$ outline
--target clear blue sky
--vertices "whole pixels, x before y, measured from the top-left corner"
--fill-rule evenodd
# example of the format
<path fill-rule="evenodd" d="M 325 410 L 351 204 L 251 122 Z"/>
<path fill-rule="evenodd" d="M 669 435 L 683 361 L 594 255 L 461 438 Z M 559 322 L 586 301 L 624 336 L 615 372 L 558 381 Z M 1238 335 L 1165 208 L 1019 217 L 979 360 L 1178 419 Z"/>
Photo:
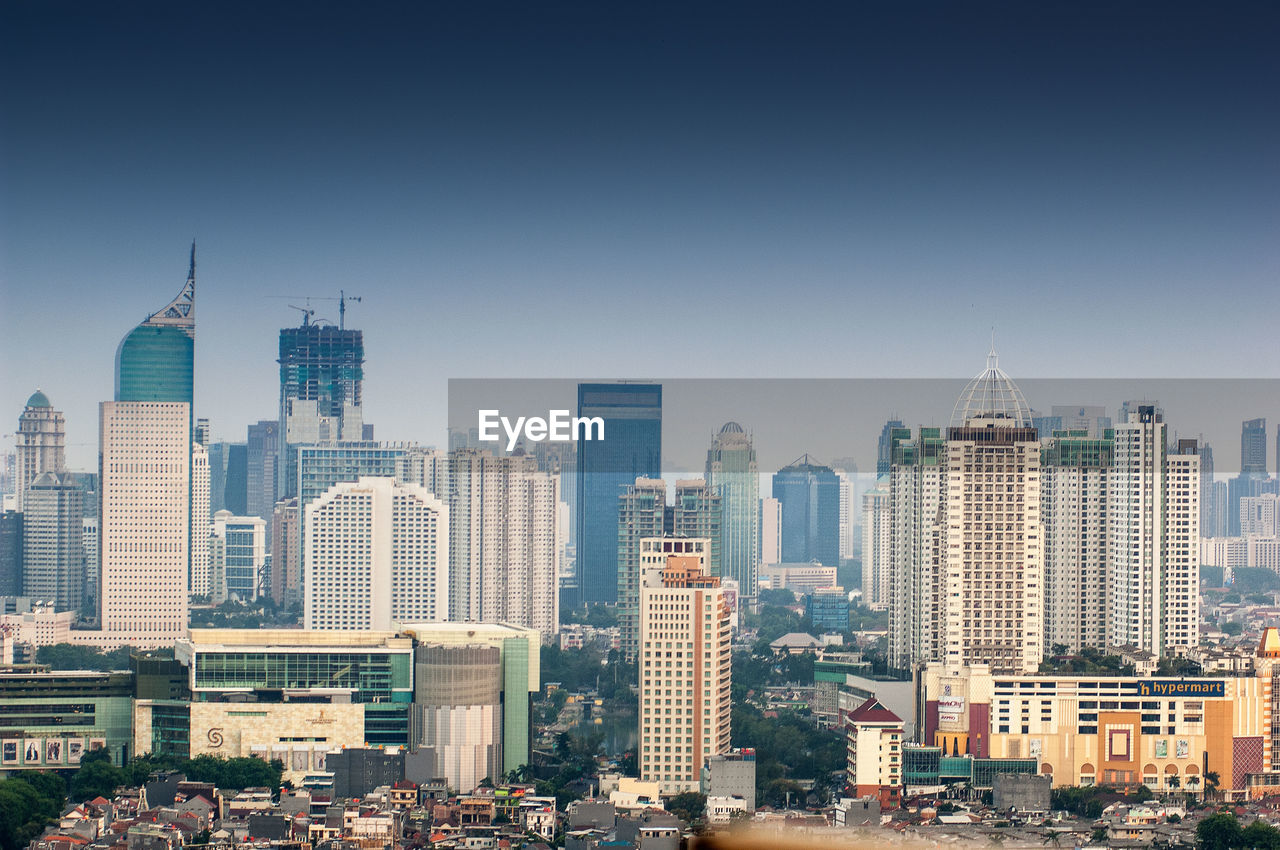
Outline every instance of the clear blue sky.
<path fill-rule="evenodd" d="M 366 416 L 382 438 L 441 442 L 448 377 L 769 377 L 966 376 L 981 369 L 991 325 L 997 326 L 1003 366 L 1015 376 L 1280 376 L 1280 58 L 1280 14 L 1273 3 L 758 3 L 710 4 L 620 3 L 68 3 L 6 2 L 0 23 L 0 434 L 12 431 L 26 396 L 39 385 L 67 413 L 73 465 L 95 464 L 97 402 L 111 396 L 113 354 L 121 336 L 181 287 L 190 238 L 199 240 L 197 407 L 220 438 L 242 439 L 247 422 L 277 415 L 276 330 L 298 319 L 281 295 L 363 295 L 347 316 L 367 337 Z"/>

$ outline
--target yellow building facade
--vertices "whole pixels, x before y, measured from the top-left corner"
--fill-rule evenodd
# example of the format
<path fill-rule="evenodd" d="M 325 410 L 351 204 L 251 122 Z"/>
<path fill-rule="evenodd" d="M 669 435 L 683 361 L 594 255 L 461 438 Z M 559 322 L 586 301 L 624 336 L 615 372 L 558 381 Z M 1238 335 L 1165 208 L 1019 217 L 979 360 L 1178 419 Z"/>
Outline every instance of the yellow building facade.
<path fill-rule="evenodd" d="M 1253 674 L 1236 677 L 1143 677 L 1027 675 L 993 675 L 987 666 L 953 667 L 932 663 L 923 672 L 922 716 L 918 718 L 923 742 L 942 747 L 945 755 L 969 754 L 983 758 L 1036 758 L 1042 775 L 1052 776 L 1054 786 L 1099 785 L 1134 787 L 1143 783 L 1155 791 L 1205 791 L 1207 785 L 1236 798 L 1273 793 L 1280 784 L 1280 774 L 1272 763 L 1280 732 L 1272 726 L 1272 694 L 1280 668 L 1280 633 L 1269 627 L 1257 649 Z M 1216 784 L 1205 778 L 1215 774 Z"/>

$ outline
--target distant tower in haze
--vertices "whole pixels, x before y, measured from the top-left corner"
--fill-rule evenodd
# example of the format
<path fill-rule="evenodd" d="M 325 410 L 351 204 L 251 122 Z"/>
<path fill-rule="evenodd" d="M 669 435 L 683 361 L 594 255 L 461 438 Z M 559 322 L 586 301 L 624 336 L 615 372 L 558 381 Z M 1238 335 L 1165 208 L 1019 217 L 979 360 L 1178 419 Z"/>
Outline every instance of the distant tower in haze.
<path fill-rule="evenodd" d="M 23 595 L 53 605 L 60 611 L 76 611 L 82 603 L 85 581 L 85 558 L 83 541 L 84 494 L 68 473 L 43 472 L 29 485 L 23 513 Z"/>
<path fill-rule="evenodd" d="M 706 467 L 706 484 L 720 497 L 720 576 L 737 582 L 743 597 L 754 597 L 757 584 L 757 573 L 760 556 L 759 470 L 751 436 L 736 422 L 728 422 L 721 428 L 708 452 Z"/>
<path fill-rule="evenodd" d="M 110 648 L 124 644 L 144 649 L 171 644 L 187 630 L 191 508 L 192 401 L 195 328 L 195 249 L 193 243 L 188 277 L 179 295 L 132 330 L 121 343 L 116 354 L 116 397 L 100 405 L 101 580 L 99 584 L 100 633 L 83 632 L 82 641 Z"/>
<path fill-rule="evenodd" d="M 65 421 L 63 413 L 53 408 L 48 397 L 38 388 L 29 398 L 19 419 L 16 448 L 16 468 L 17 478 L 15 485 L 18 509 L 22 509 L 25 489 L 43 472 L 59 473 L 65 470 Z"/>
<path fill-rule="evenodd" d="M 1267 427 L 1265 418 L 1258 418 L 1242 422 L 1241 443 L 1241 464 L 1240 473 L 1248 475 L 1256 474 L 1265 476 L 1267 472 Z"/>
<path fill-rule="evenodd" d="M 639 478 L 658 479 L 661 475 L 662 386 L 654 384 L 619 384 L 579 384 L 578 389 L 578 417 L 602 419 L 604 426 L 603 439 L 591 428 L 583 428 L 577 439 L 577 479 L 576 498 L 577 520 L 576 569 L 580 601 L 590 603 L 618 601 L 619 581 L 617 551 L 619 539 L 618 497 Z"/>
<path fill-rule="evenodd" d="M 279 337 L 280 399 L 278 431 L 275 440 L 283 457 L 277 461 L 278 487 L 275 495 L 280 499 L 297 496 L 297 457 L 290 447 L 363 440 L 362 396 L 364 349 L 362 331 L 311 322 L 306 313 L 300 327 L 281 329 Z"/>
<path fill-rule="evenodd" d="M 833 469 L 815 462 L 806 454 L 773 475 L 773 496 L 779 501 L 781 509 L 781 557 L 783 563 L 804 563 L 815 561 L 827 566 L 839 566 L 839 531 L 840 481 Z"/>

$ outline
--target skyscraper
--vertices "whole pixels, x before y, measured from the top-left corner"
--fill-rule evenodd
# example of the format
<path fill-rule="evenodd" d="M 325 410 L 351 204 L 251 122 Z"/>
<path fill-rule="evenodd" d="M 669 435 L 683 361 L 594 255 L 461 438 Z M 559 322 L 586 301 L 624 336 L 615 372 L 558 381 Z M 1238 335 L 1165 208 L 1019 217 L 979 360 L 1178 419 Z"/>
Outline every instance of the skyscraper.
<path fill-rule="evenodd" d="M 892 574 L 889 603 L 889 666 L 899 670 L 910 670 L 917 662 L 935 658 L 935 630 L 937 589 L 934 578 L 939 516 L 946 473 L 945 441 L 937 427 L 920 428 L 914 440 L 908 428 L 895 428 L 891 435 L 892 464 L 890 474 L 891 545 L 890 554 Z"/>
<path fill-rule="evenodd" d="M 127 644 L 144 649 L 170 644 L 187 629 L 191 503 L 192 399 L 195 327 L 195 257 L 193 244 L 188 278 L 178 296 L 127 334 L 116 352 L 116 400 L 100 404 L 101 579 L 98 584 L 101 632 L 76 632 L 76 640 L 106 647 Z"/>
<path fill-rule="evenodd" d="M 773 475 L 773 496 L 779 500 L 781 511 L 781 556 L 784 563 L 803 563 L 815 561 L 827 566 L 839 566 L 839 478 L 831 468 L 816 463 L 806 454 Z"/>
<path fill-rule="evenodd" d="M 903 423 L 897 419 L 890 419 L 883 427 L 877 443 L 877 460 L 876 471 L 877 475 L 887 474 L 892 464 L 892 456 L 893 436 L 896 430 L 903 428 Z"/>
<path fill-rule="evenodd" d="M 603 423 L 603 439 L 596 439 L 595 429 L 585 428 L 580 431 L 577 442 L 577 572 L 580 599 L 586 603 L 616 602 L 618 590 L 617 546 L 618 542 L 617 499 L 624 489 L 640 478 L 660 478 L 661 471 L 662 387 L 655 384 L 580 384 L 578 388 L 578 417 L 599 418 Z"/>
<path fill-rule="evenodd" d="M 755 597 L 760 550 L 759 470 L 751 437 L 735 421 L 724 424 L 714 439 L 706 462 L 706 484 L 719 495 L 721 509 L 720 528 L 720 576 L 737 582 L 741 593 L 747 597 Z"/>
<path fill-rule="evenodd" d="M 1114 432 L 1108 429 L 1095 438 L 1086 429 L 1059 431 L 1043 444 L 1041 480 L 1041 511 L 1044 527 L 1045 577 L 1045 647 L 1061 644 L 1071 653 L 1086 647 L 1102 648 L 1106 642 L 1107 523 L 1107 488 L 1114 455 Z"/>
<path fill-rule="evenodd" d="M 276 466 L 280 456 L 278 441 L 279 422 L 270 420 L 263 420 L 248 426 L 246 445 L 246 516 L 258 516 L 269 524 L 277 499 L 278 477 Z M 267 545 L 270 552 L 271 540 L 270 529 L 268 525 L 267 534 Z"/>
<path fill-rule="evenodd" d="M 941 660 L 949 664 L 985 664 L 998 673 L 1035 673 L 1043 659 L 1044 563 L 1040 497 L 1040 446 L 1027 403 L 1013 381 L 1000 369 L 994 347 L 988 356 L 986 369 L 972 380 L 958 400 L 947 432 L 944 489 L 936 561 L 937 610 L 936 641 Z"/>
<path fill-rule="evenodd" d="M 721 504 L 719 496 L 701 479 L 680 480 L 675 483 L 675 503 L 671 506 L 666 505 L 666 483 L 659 479 L 638 479 L 618 499 L 618 612 L 622 646 L 625 658 L 630 662 L 636 658 L 639 635 L 639 592 L 643 573 L 642 540 L 649 538 L 700 539 L 707 541 L 700 553 L 708 575 L 719 577 Z"/>
<path fill-rule="evenodd" d="M 1241 443 L 1241 464 L 1240 473 L 1245 474 L 1259 474 L 1263 476 L 1267 475 L 1267 427 L 1265 418 L 1258 418 L 1242 422 Z"/>
<path fill-rule="evenodd" d="M 871 610 L 880 611 L 888 609 L 892 591 L 892 515 L 888 474 L 879 479 L 874 487 L 862 495 L 862 551 L 861 572 L 862 604 Z"/>
<path fill-rule="evenodd" d="M 16 473 L 17 479 L 14 483 L 18 509 L 22 509 L 25 489 L 43 472 L 60 473 L 65 469 L 65 420 L 62 412 L 55 410 L 45 394 L 38 389 L 29 398 L 19 419 L 16 437 Z"/>
<path fill-rule="evenodd" d="M 639 613 L 641 574 L 641 541 L 645 539 L 660 538 L 669 531 L 666 524 L 666 483 L 660 479 L 639 478 L 617 498 L 617 523 L 618 617 L 622 650 L 627 661 L 633 661 L 637 656 L 639 641 Z"/>
<path fill-rule="evenodd" d="M 281 329 L 279 339 L 280 393 L 279 430 L 275 438 L 282 457 L 276 462 L 279 479 L 277 494 L 282 499 L 297 495 L 297 458 L 290 447 L 363 440 L 362 394 L 364 351 L 362 331 L 311 323 L 307 314 L 301 327 Z"/>
<path fill-rule="evenodd" d="M 487 450 L 458 449 L 449 453 L 449 534 L 450 620 L 507 624 L 537 629 L 544 637 L 559 632 L 558 590 L 559 546 L 557 518 L 557 476 L 539 470 L 532 455 L 495 456 Z"/>
<path fill-rule="evenodd" d="M 220 511 L 214 515 L 208 538 L 212 578 L 211 594 L 214 604 L 220 604 L 230 599 L 245 602 L 257 601 L 261 588 L 261 580 L 266 562 L 265 522 L 258 516 L 235 517 L 227 511 Z"/>
<path fill-rule="evenodd" d="M 12 510 L 0 511 L 0 596 L 18 596 L 22 594 L 23 550 L 23 513 Z"/>
<path fill-rule="evenodd" d="M 393 623 L 442 621 L 448 618 L 448 510 L 441 501 L 418 485 L 401 484 L 388 477 L 365 477 L 356 482 L 337 483 L 305 508 L 304 591 L 304 624 L 307 629 L 365 630 L 391 630 Z"/>
<path fill-rule="evenodd" d="M 660 565 L 645 570 L 640 592 L 639 743 L 638 764 L 641 781 L 658 782 L 664 795 L 697 790 L 702 766 L 707 758 L 730 750 L 730 699 L 731 681 L 729 612 L 719 578 L 709 575 L 697 554 L 666 554 Z"/>
<path fill-rule="evenodd" d="M 297 498 L 292 498 L 278 502 L 273 511 L 272 530 L 273 547 L 271 554 L 271 595 L 276 604 L 291 604 L 301 599 L 302 582 L 301 535 L 301 519 Z"/>
<path fill-rule="evenodd" d="M 1172 452 L 1167 445 L 1167 429 L 1162 413 L 1153 403 L 1131 405 L 1124 420 L 1115 427 L 1114 465 L 1107 484 L 1108 558 L 1108 645 L 1131 645 L 1156 655 L 1180 652 L 1199 643 L 1199 522 L 1200 470 L 1195 441 L 1182 440 Z"/>
<path fill-rule="evenodd" d="M 83 544 L 84 497 L 81 491 L 67 473 L 43 472 L 28 485 L 23 514 L 23 594 L 43 603 L 51 604 L 61 611 L 77 611 L 82 603 L 85 580 L 85 560 Z"/>
<path fill-rule="evenodd" d="M 211 592 L 211 573 L 209 539 L 211 484 L 209 450 L 198 441 L 192 444 L 191 465 L 191 500 L 190 517 L 191 539 L 190 543 L 189 594 L 208 597 Z"/>

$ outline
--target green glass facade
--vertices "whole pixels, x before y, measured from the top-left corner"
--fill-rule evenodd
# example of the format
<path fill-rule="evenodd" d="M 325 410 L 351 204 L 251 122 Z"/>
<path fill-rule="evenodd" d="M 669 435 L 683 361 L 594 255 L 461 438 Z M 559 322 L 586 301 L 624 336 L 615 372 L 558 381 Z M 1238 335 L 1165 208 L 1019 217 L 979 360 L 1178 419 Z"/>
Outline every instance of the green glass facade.
<path fill-rule="evenodd" d="M 99 743 L 107 750 L 115 764 L 122 765 L 132 754 L 132 717 L 133 675 L 128 672 L 97 673 L 76 671 L 0 673 L 0 771 L 29 768 L 51 769 L 72 766 L 78 752 L 87 751 Z"/>
<path fill-rule="evenodd" d="M 993 785 L 995 776 L 999 774 L 1017 774 L 1036 775 L 1039 771 L 1038 759 L 1002 758 L 974 758 L 970 756 L 943 756 L 938 746 L 909 746 L 903 749 L 903 783 L 908 786 L 933 786 L 966 782 L 980 789 L 990 789 Z"/>
<path fill-rule="evenodd" d="M 194 687 L 196 700 L 218 699 L 220 691 L 230 689 L 274 690 L 317 688 L 352 689 L 352 701 L 363 703 L 408 703 L 412 701 L 412 656 L 410 652 L 370 651 L 338 652 L 277 652 L 248 650 L 244 651 L 202 651 L 195 656 Z"/>
<path fill-rule="evenodd" d="M 149 320 L 131 331 L 120 344 L 116 356 L 115 401 L 170 402 L 193 403 L 194 327 L 154 324 Z"/>
<path fill-rule="evenodd" d="M 530 743 L 531 709 L 529 697 L 529 639 L 521 637 L 504 639 L 502 645 L 503 683 L 503 770 L 508 773 L 530 762 Z"/>

